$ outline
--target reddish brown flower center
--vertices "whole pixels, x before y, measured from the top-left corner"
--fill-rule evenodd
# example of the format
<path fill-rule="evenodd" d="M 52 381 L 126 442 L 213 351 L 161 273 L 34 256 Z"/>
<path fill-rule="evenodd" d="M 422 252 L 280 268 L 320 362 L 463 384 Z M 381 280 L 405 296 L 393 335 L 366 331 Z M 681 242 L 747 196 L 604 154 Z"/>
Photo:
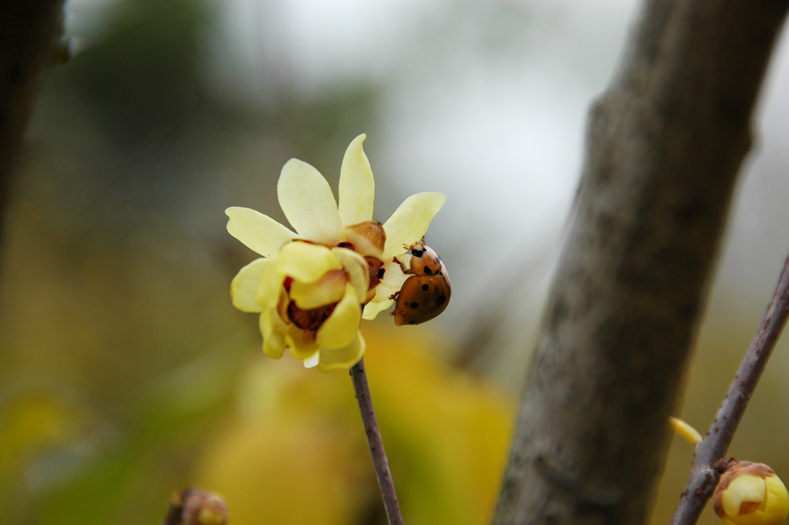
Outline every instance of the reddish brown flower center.
<path fill-rule="evenodd" d="M 364 256 L 367 263 L 369 272 L 369 283 L 368 290 L 371 290 L 377 286 L 383 277 L 385 271 L 383 268 L 383 261 L 371 256 Z"/>
<path fill-rule="evenodd" d="M 290 301 L 287 308 L 287 316 L 297 327 L 303 330 L 316 331 L 326 320 L 331 314 L 335 308 L 337 303 L 333 303 L 328 305 L 313 309 L 307 310 L 303 310 L 297 307 L 294 301 Z"/>

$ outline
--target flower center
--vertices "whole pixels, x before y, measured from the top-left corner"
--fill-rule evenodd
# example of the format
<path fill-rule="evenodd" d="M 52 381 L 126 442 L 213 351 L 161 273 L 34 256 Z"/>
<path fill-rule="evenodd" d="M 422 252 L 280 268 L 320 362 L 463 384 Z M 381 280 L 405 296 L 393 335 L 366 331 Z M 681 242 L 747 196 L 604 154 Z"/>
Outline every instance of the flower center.
<path fill-rule="evenodd" d="M 383 261 L 380 260 L 372 256 L 364 256 L 367 263 L 369 272 L 369 283 L 368 290 L 374 289 L 380 282 L 384 275 Z"/>
<path fill-rule="evenodd" d="M 287 315 L 291 322 L 299 328 L 303 330 L 316 331 L 326 320 L 331 314 L 335 308 L 337 303 L 333 303 L 328 305 L 308 310 L 304 310 L 297 307 L 294 300 L 289 302 L 287 309 Z"/>

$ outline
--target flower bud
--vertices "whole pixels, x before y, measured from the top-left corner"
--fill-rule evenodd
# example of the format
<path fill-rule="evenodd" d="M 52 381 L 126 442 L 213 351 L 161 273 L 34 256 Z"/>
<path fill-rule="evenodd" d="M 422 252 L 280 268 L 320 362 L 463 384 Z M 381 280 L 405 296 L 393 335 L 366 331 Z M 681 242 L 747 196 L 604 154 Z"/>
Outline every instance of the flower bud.
<path fill-rule="evenodd" d="M 778 525 L 783 523 L 789 513 L 789 493 L 780 479 L 769 466 L 758 463 L 732 461 L 721 477 L 714 494 L 714 509 L 725 525 Z"/>
<path fill-rule="evenodd" d="M 174 493 L 171 498 L 167 515 L 162 525 L 227 525 L 227 508 L 222 498 L 215 494 L 193 488 L 188 488 L 181 492 Z"/>

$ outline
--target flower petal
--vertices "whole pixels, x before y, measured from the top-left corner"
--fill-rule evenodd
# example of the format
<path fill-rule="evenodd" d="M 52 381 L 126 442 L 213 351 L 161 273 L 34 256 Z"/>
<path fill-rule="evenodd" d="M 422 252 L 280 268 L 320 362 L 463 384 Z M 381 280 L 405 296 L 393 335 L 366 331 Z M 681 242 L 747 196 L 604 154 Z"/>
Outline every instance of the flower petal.
<path fill-rule="evenodd" d="M 236 275 L 231 282 L 231 297 L 234 307 L 245 312 L 261 312 L 262 308 L 256 300 L 256 293 L 265 269 L 272 263 L 269 259 L 259 258 L 244 266 Z"/>
<path fill-rule="evenodd" d="M 723 509 L 728 516 L 739 516 L 743 503 L 754 502 L 760 503 L 764 501 L 766 490 L 765 480 L 761 477 L 754 475 L 744 474 L 736 477 L 731 481 L 727 489 L 723 492 L 722 499 Z"/>
<path fill-rule="evenodd" d="M 383 226 L 386 233 L 386 242 L 384 252 L 384 260 L 406 251 L 403 246 L 408 246 L 420 240 L 425 234 L 433 217 L 441 208 L 446 200 L 444 194 L 429 192 L 413 195 L 403 202 Z"/>
<path fill-rule="evenodd" d="M 316 343 L 314 332 L 300 329 L 294 325 L 290 325 L 288 332 L 285 336 L 285 340 L 291 354 L 298 359 L 302 360 L 311 358 L 314 354 L 320 350 L 320 346 Z"/>
<path fill-rule="evenodd" d="M 366 343 L 360 332 L 357 331 L 357 336 L 348 346 L 338 349 L 321 349 L 320 354 L 319 369 L 324 372 L 340 369 L 348 370 L 362 359 L 366 349 Z"/>
<path fill-rule="evenodd" d="M 384 299 L 386 300 L 377 301 L 373 300 L 365 306 L 361 317 L 365 320 L 371 320 L 375 319 L 378 314 L 383 311 L 387 309 L 395 302 L 391 299 Z"/>
<path fill-rule="evenodd" d="M 344 297 L 338 302 L 333 312 L 317 331 L 315 340 L 320 348 L 340 348 L 345 347 L 351 343 L 358 333 L 361 316 L 361 305 L 357 294 L 352 285 L 347 283 Z"/>
<path fill-rule="evenodd" d="M 282 357 L 286 344 L 284 337 L 287 332 L 288 326 L 279 317 L 276 310 L 269 310 L 261 313 L 259 324 L 261 332 L 263 336 L 263 350 L 265 354 L 273 358 L 278 359 Z"/>
<path fill-rule="evenodd" d="M 312 356 L 304 359 L 303 363 L 305 368 L 313 368 L 319 364 L 320 356 L 320 352 L 315 352 Z"/>
<path fill-rule="evenodd" d="M 777 476 L 768 476 L 765 480 L 767 492 L 766 499 L 767 506 L 765 510 L 765 523 L 780 523 L 784 521 L 789 511 L 789 494 L 781 479 Z"/>
<path fill-rule="evenodd" d="M 255 291 L 255 300 L 263 312 L 269 309 L 276 309 L 286 291 L 283 285 L 285 277 L 281 272 L 277 271 L 276 258 L 271 263 L 264 268 L 257 288 Z"/>
<path fill-rule="evenodd" d="M 363 256 L 372 256 L 381 259 L 383 256 L 383 251 L 385 246 L 386 234 L 382 226 L 377 221 L 366 221 L 348 226 L 345 226 L 341 232 L 341 241 L 351 243 L 355 251 Z"/>
<path fill-rule="evenodd" d="M 291 159 L 283 167 L 278 183 L 277 189 L 279 201 L 285 216 L 301 237 L 319 243 L 331 245 L 337 244 L 341 227 L 340 218 L 332 191 L 326 179 L 312 166 L 297 159 Z"/>
<path fill-rule="evenodd" d="M 312 283 L 306 284 L 298 280 L 293 281 L 289 294 L 290 298 L 295 301 L 297 307 L 304 310 L 310 310 L 331 304 L 340 301 L 345 292 L 346 284 L 348 280 L 343 270 L 333 270 L 324 274 L 322 278 Z"/>
<path fill-rule="evenodd" d="M 345 153 L 342 164 L 339 185 L 339 215 L 343 225 L 352 225 L 360 222 L 372 220 L 373 216 L 374 197 L 375 187 L 373 175 L 368 159 L 363 150 L 363 145 L 366 135 L 362 133 L 352 141 Z"/>
<path fill-rule="evenodd" d="M 246 246 L 264 257 L 273 257 L 284 244 L 296 237 L 295 233 L 280 223 L 261 213 L 251 209 L 242 207 L 231 207 L 224 210 L 229 219 L 227 226 L 227 231 Z"/>
<path fill-rule="evenodd" d="M 277 271 L 303 283 L 312 283 L 318 280 L 328 271 L 342 269 L 342 264 L 337 259 L 330 249 L 324 246 L 301 242 L 293 242 L 284 246 L 275 261 Z"/>
<path fill-rule="evenodd" d="M 340 262 L 351 284 L 354 288 L 359 298 L 365 297 L 369 286 L 369 270 L 367 262 L 364 258 L 354 251 L 342 248 L 333 248 L 332 252 Z"/>

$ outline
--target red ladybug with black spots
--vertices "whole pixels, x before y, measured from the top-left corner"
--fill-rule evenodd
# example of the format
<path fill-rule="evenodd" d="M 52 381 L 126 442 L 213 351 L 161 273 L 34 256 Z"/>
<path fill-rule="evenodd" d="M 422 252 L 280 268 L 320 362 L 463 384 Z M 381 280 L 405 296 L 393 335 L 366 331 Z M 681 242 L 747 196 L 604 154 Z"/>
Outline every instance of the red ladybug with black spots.
<path fill-rule="evenodd" d="M 404 283 L 399 291 L 391 297 L 396 300 L 394 312 L 396 326 L 420 324 L 434 318 L 445 310 L 449 302 L 451 291 L 450 283 L 446 268 L 435 251 L 424 244 L 424 239 L 407 248 L 411 256 L 408 270 L 404 267 L 402 263 L 395 258 L 405 274 L 412 274 Z"/>

